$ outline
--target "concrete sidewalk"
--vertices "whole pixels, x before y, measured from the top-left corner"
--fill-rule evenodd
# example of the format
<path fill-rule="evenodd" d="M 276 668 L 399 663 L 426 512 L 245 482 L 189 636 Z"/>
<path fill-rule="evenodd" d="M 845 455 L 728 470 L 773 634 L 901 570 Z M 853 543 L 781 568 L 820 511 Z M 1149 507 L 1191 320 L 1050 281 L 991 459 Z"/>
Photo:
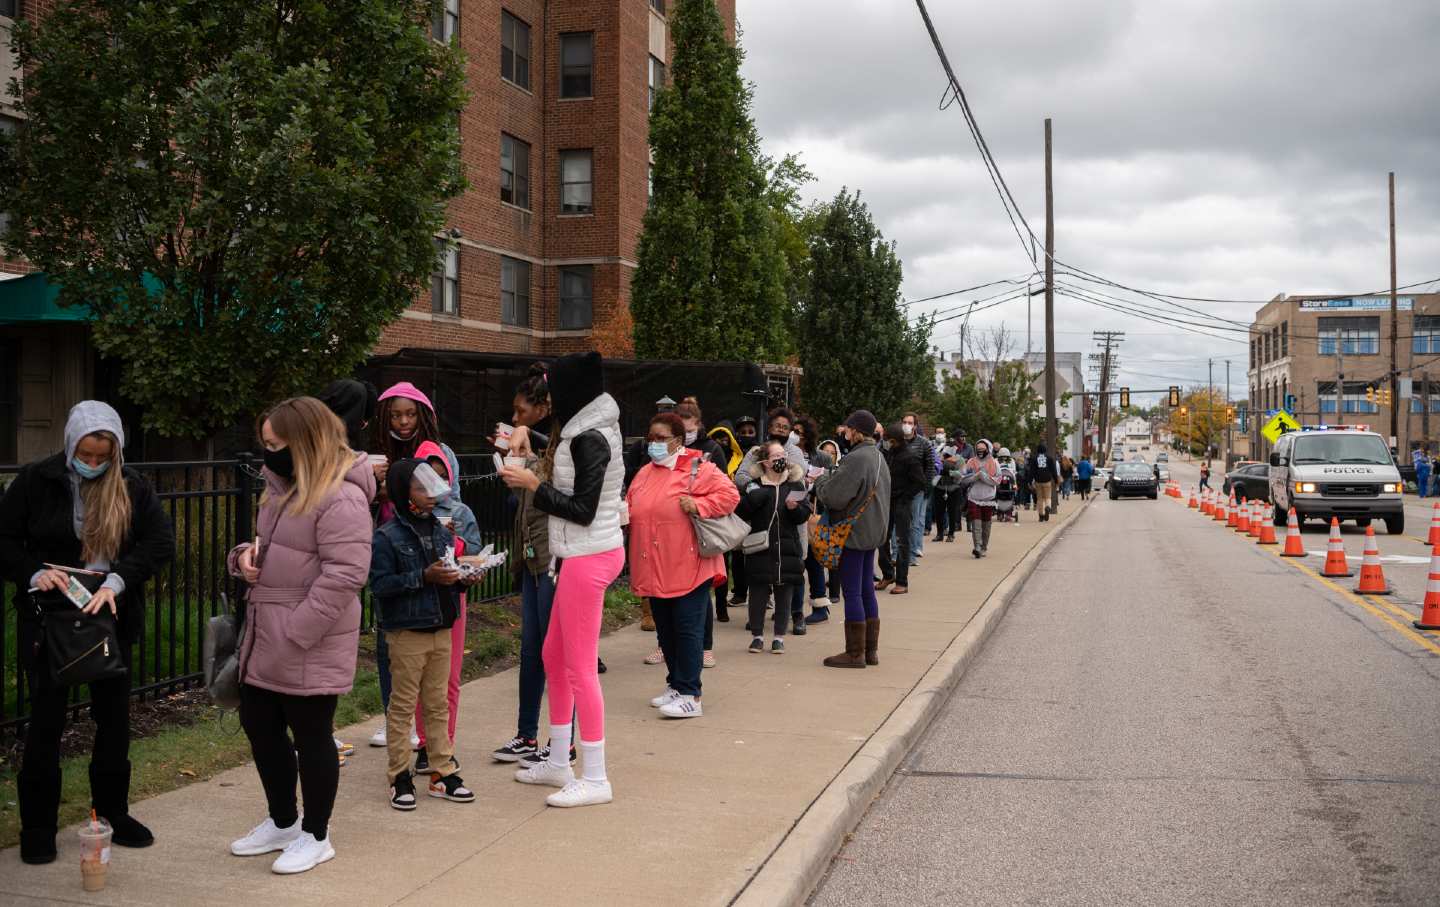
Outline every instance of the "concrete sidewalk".
<path fill-rule="evenodd" d="M 535 897 L 539 883 L 585 903 L 727 904 L 740 892 L 827 786 L 920 681 L 995 588 L 1060 521 L 1038 524 L 1032 511 L 1018 524 L 995 525 L 989 558 L 973 560 L 967 536 L 951 544 L 928 542 L 907 596 L 881 595 L 881 666 L 858 670 L 824 669 L 819 660 L 844 648 L 840 614 L 803 637 L 789 637 L 785 656 L 749 655 L 742 609 L 731 608 L 732 622 L 716 625 L 717 667 L 704 672 L 704 718 L 682 721 L 659 720 L 647 700 L 664 689 L 664 667 L 641 664 L 655 638 L 632 627 L 601 640 L 607 713 L 607 763 L 617 799 L 610 805 L 574 810 L 549 809 L 543 799 L 550 791 L 513 782 L 514 767 L 491 762 L 488 752 L 514 734 L 517 677 L 511 670 L 464 687 L 456 752 L 478 801 L 467 806 L 424 797 L 413 814 L 389 808 L 382 750 L 363 745 L 381 718 L 339 732 L 358 749 L 343 773 L 331 831 L 338 858 L 301 876 L 279 877 L 268 871 L 274 856 L 239 859 L 228 854 L 228 844 L 264 817 L 264 799 L 254 770 L 249 765 L 136 805 L 132 811 L 155 831 L 158 844 L 144 851 L 115 849 L 108 889 L 92 896 L 81 891 L 75 829 L 60 832 L 60 860 L 46 867 L 23 866 L 15 848 L 0 852 L 0 901 L 17 904 L 71 902 L 160 905 L 217 902 L 240 895 L 270 904 L 505 903 Z M 1064 505 L 1066 512 L 1081 506 L 1077 497 Z"/>

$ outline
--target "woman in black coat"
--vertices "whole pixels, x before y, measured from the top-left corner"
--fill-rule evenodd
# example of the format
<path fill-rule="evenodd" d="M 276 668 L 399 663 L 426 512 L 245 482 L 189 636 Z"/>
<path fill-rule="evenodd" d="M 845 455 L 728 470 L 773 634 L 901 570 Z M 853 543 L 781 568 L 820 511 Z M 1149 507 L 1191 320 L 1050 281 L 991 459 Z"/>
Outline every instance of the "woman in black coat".
<path fill-rule="evenodd" d="M 749 521 L 752 533 L 768 532 L 768 546 L 761 551 L 744 554 L 744 566 L 748 583 L 749 628 L 753 636 L 749 651 L 756 654 L 764 651 L 763 631 L 767 599 L 774 595 L 774 635 L 771 652 L 782 655 L 794 588 L 804 581 L 804 567 L 799 533 L 808 521 L 811 511 L 803 481 L 805 468 L 787 461 L 784 445 L 777 441 L 768 441 L 760 458 L 747 466 L 754 481 L 741 497 L 735 513 Z"/>
<path fill-rule="evenodd" d="M 174 555 L 174 529 L 150 486 L 139 474 L 123 467 L 124 432 L 117 413 L 100 401 L 82 401 L 71 410 L 65 428 L 65 451 L 23 467 L 0 500 L 0 575 L 22 588 L 47 592 L 64 588 L 67 574 L 47 564 L 86 569 L 105 576 L 85 610 L 92 614 L 106 609 L 115 617 L 123 662 L 130 667 L 131 646 L 143 631 L 144 585 Z M 61 781 L 59 745 L 68 710 L 69 688 L 53 682 L 42 642 L 41 622 L 29 597 L 19 599 L 19 653 L 30 693 L 31 714 L 17 785 L 21 819 L 21 858 L 26 863 L 48 863 L 55 859 Z M 89 774 L 93 809 L 113 826 L 113 844 L 139 848 L 154 843 L 150 830 L 128 814 L 129 762 L 129 676 L 90 683 L 91 713 L 96 725 Z"/>
<path fill-rule="evenodd" d="M 908 572 L 911 558 L 910 543 L 910 503 L 916 495 L 929 487 L 919 453 L 905 435 L 899 422 L 886 427 L 885 438 L 887 450 L 886 456 L 891 476 L 891 498 L 889 534 L 893 540 L 896 553 L 892 558 L 890 544 L 882 544 L 879 550 L 879 562 L 883 576 L 875 585 L 880 590 L 893 586 L 889 594 L 906 594 L 908 590 Z"/>

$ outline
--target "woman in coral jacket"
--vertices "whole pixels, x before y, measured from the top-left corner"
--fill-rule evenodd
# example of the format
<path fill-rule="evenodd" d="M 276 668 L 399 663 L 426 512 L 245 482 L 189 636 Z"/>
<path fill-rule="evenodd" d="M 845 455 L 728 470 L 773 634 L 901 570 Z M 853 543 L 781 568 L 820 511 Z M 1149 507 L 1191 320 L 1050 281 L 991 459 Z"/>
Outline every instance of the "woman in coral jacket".
<path fill-rule="evenodd" d="M 629 558 L 632 592 L 649 599 L 668 674 L 666 690 L 650 702 L 667 718 L 688 718 L 701 716 L 701 676 L 705 622 L 712 587 L 726 580 L 724 556 L 701 556 L 691 516 L 709 519 L 733 513 L 739 501 L 739 491 L 721 470 L 696 451 L 685 448 L 685 423 L 674 413 L 659 413 L 651 420 L 647 436 L 647 452 L 651 462 L 636 474 L 627 496 L 630 517 Z"/>

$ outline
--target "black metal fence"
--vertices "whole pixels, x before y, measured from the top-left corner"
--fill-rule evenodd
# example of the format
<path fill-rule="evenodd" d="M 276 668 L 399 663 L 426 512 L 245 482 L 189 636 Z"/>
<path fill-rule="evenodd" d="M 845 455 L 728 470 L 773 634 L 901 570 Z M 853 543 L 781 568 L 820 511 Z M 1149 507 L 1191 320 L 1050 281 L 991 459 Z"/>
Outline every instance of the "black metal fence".
<path fill-rule="evenodd" d="M 132 695 L 160 695 L 196 685 L 202 676 L 202 641 L 208 618 L 220 613 L 222 592 L 234 601 L 238 589 L 226 572 L 226 556 L 235 544 L 253 537 L 254 517 L 262 484 L 255 459 L 246 453 L 234 460 L 127 464 L 149 479 L 176 530 L 176 554 L 170 564 L 147 584 L 144 628 L 132 649 Z M 474 511 L 484 543 L 494 545 L 496 551 L 509 550 L 513 511 L 510 494 L 494 474 L 490 454 L 461 456 L 461 499 Z M 27 684 L 18 656 L 18 609 L 25 600 L 25 589 L 0 579 L 0 731 L 20 728 L 27 719 Z M 493 570 L 470 594 L 471 601 L 497 598 L 513 592 L 510 570 Z M 362 596 L 364 628 L 373 627 L 373 614 L 368 593 Z M 19 467 L 0 465 L 0 492 Z M 85 705 L 74 690 L 76 709 Z"/>

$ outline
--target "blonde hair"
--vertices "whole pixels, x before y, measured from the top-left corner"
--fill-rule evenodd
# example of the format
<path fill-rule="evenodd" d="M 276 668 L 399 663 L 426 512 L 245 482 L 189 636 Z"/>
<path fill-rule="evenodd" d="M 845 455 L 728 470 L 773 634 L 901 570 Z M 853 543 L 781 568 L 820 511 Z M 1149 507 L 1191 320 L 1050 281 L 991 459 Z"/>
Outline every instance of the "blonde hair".
<path fill-rule="evenodd" d="M 289 398 L 277 404 L 262 416 L 257 424 L 257 435 L 263 436 L 263 425 L 267 420 L 275 437 L 285 442 L 291 452 L 294 465 L 294 481 L 280 501 L 289 501 L 286 511 L 292 515 L 302 515 L 313 511 L 339 486 L 354 463 L 355 455 L 349 446 L 344 424 L 324 403 L 310 396 Z"/>
<path fill-rule="evenodd" d="M 110 468 L 97 479 L 80 481 L 79 492 L 84 508 L 81 537 L 82 555 L 86 562 L 112 561 L 118 556 L 120 547 L 129 528 L 132 514 L 131 500 L 123 473 L 123 455 L 118 438 L 110 431 L 97 431 L 88 435 L 104 438 L 111 443 Z"/>

